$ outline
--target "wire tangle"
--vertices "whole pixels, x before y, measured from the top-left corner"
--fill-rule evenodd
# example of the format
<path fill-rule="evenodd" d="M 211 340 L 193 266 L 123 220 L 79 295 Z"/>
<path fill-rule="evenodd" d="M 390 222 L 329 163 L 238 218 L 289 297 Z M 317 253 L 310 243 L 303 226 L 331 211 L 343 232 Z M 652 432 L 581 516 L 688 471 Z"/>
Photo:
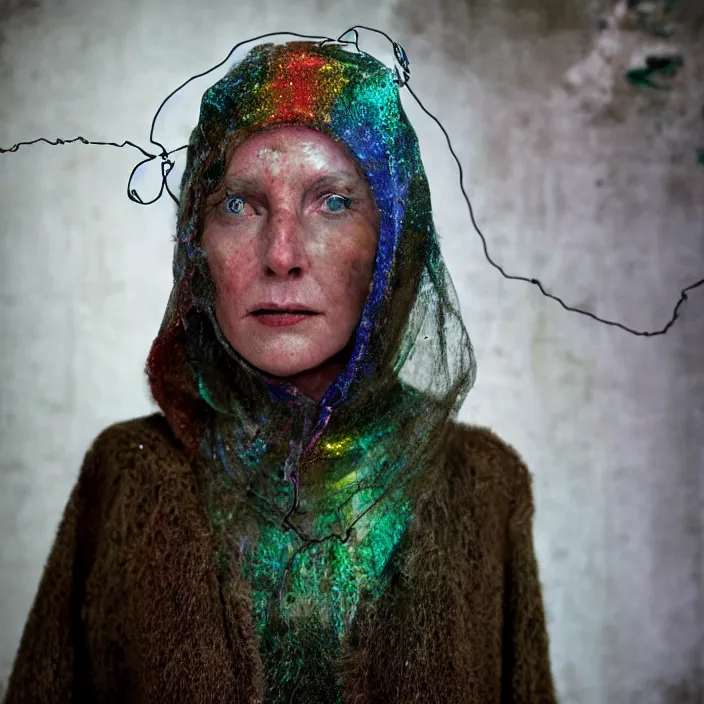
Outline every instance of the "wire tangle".
<path fill-rule="evenodd" d="M 525 282 L 536 286 L 544 296 L 559 303 L 565 310 L 583 315 L 606 325 L 619 328 L 635 336 L 652 337 L 666 334 L 679 317 L 679 309 L 688 298 L 688 293 L 704 284 L 704 277 L 682 289 L 670 319 L 661 329 L 653 331 L 638 331 L 619 322 L 602 318 L 591 312 L 568 305 L 562 299 L 548 291 L 539 279 L 507 273 L 502 266 L 494 261 L 489 253 L 486 238 L 477 224 L 471 203 L 465 189 L 462 166 L 452 145 L 449 135 L 436 116 L 427 110 L 410 86 L 410 62 L 404 48 L 381 30 L 361 25 L 355 25 L 335 39 L 291 32 L 271 32 L 240 42 L 234 46 L 223 60 L 208 70 L 190 77 L 175 89 L 162 101 L 152 119 L 149 136 L 150 143 L 159 148 L 158 154 L 153 154 L 127 139 L 120 144 L 113 142 L 88 140 L 81 136 L 66 140 L 58 138 L 54 141 L 40 138 L 27 142 L 21 142 L 8 149 L 0 148 L 0 154 L 17 152 L 19 147 L 44 142 L 52 146 L 63 145 L 79 142 L 85 145 L 123 147 L 128 146 L 138 150 L 146 157 L 132 169 L 127 186 L 127 198 L 140 205 L 151 205 L 161 198 L 165 189 L 177 206 L 180 202 L 168 186 L 168 177 L 176 163 L 169 157 L 189 146 L 184 145 L 170 151 L 154 138 L 155 125 L 159 115 L 171 98 L 190 83 L 211 73 L 225 64 L 240 46 L 272 37 L 283 35 L 318 41 L 320 45 L 332 42 L 344 44 L 353 44 L 358 52 L 367 54 L 359 46 L 359 29 L 380 34 L 388 40 L 393 47 L 395 80 L 401 89 L 405 87 L 424 113 L 438 125 L 445 137 L 451 154 L 457 164 L 461 191 L 467 205 L 473 227 L 481 239 L 486 259 L 505 279 Z M 154 200 L 144 201 L 131 185 L 136 172 L 145 164 L 161 158 L 162 185 Z M 355 39 L 346 41 L 345 36 L 351 34 Z"/>

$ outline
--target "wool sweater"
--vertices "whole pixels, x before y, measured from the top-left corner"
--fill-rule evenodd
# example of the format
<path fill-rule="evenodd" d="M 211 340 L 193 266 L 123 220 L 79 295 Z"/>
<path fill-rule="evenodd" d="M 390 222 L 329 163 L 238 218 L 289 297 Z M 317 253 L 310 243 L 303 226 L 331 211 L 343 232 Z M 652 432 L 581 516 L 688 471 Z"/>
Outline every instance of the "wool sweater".
<path fill-rule="evenodd" d="M 219 591 L 210 536 L 203 514 L 201 468 L 187 457 L 161 413 L 116 424 L 103 431 L 89 449 L 59 526 L 20 644 L 4 704 L 125 704 L 254 704 L 262 701 L 263 675 L 251 613 L 251 597 L 244 582 L 235 580 L 224 595 Z M 508 704 L 550 704 L 556 701 L 539 573 L 532 537 L 533 504 L 530 473 L 518 454 L 490 430 L 453 422 L 448 437 L 444 461 L 438 463 L 415 498 L 414 517 L 410 532 L 414 558 L 402 567 L 374 618 L 358 625 L 349 640 L 341 667 L 345 702 L 352 704 Z"/>

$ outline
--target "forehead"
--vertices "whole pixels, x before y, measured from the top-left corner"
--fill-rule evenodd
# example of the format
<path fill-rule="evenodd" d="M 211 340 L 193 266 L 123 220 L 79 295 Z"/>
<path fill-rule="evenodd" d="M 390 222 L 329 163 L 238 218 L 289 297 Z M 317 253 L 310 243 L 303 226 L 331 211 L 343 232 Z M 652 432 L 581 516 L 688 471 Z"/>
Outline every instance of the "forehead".
<path fill-rule="evenodd" d="M 232 152 L 228 166 L 228 173 L 244 171 L 255 171 L 288 162 L 298 167 L 313 171 L 321 171 L 333 168 L 359 172 L 357 163 L 344 146 L 322 132 L 302 126 L 285 126 L 258 132 L 248 138 Z"/>

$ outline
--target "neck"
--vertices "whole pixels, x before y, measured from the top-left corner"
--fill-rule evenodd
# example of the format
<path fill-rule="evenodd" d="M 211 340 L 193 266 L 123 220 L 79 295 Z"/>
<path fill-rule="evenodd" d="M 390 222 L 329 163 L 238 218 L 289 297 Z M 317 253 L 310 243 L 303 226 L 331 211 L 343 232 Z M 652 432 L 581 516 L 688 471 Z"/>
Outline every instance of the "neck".
<path fill-rule="evenodd" d="M 288 377 L 279 377 L 284 381 L 293 385 L 303 394 L 314 401 L 319 402 L 331 384 L 345 367 L 346 359 L 344 355 L 340 354 L 331 358 L 319 366 Z"/>

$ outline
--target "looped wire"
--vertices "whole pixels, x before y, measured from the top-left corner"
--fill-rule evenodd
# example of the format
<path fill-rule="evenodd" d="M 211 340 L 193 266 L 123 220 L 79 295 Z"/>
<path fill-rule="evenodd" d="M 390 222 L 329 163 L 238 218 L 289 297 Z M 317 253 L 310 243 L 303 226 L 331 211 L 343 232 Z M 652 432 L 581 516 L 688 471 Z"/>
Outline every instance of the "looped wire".
<path fill-rule="evenodd" d="M 410 63 L 406 53 L 402 46 L 396 42 L 393 42 L 394 53 L 396 60 L 400 66 L 403 73 L 403 80 L 401 77 L 398 65 L 394 67 L 395 72 L 397 77 L 395 81 L 400 87 L 406 86 L 410 80 Z"/>
<path fill-rule="evenodd" d="M 486 239 L 476 222 L 470 201 L 464 188 L 462 166 L 452 146 L 449 136 L 437 117 L 428 111 L 410 87 L 410 62 L 404 48 L 383 31 L 362 25 L 356 25 L 340 35 L 337 40 L 327 37 L 307 35 L 291 32 L 271 32 L 240 42 L 233 47 L 223 61 L 204 72 L 192 76 L 175 89 L 164 99 L 153 117 L 150 132 L 150 142 L 160 148 L 162 183 L 159 193 L 153 200 L 145 202 L 131 185 L 136 171 L 144 164 L 158 158 L 156 154 L 152 154 L 130 141 L 125 141 L 121 144 L 87 140 L 81 136 L 68 140 L 58 139 L 53 142 L 44 138 L 19 143 L 8 149 L 0 148 L 0 154 L 17 152 L 20 146 L 44 142 L 54 146 L 67 144 L 79 141 L 87 145 L 110 146 L 121 148 L 129 146 L 138 150 L 146 157 L 133 168 L 127 186 L 127 195 L 130 200 L 140 205 L 150 205 L 158 201 L 165 189 L 177 206 L 180 202 L 168 186 L 168 177 L 176 163 L 169 157 L 173 154 L 187 148 L 187 144 L 170 151 L 154 139 L 155 124 L 159 114 L 170 99 L 189 83 L 210 73 L 225 64 L 240 46 L 280 35 L 286 35 L 317 42 L 321 45 L 332 43 L 353 44 L 358 52 L 365 53 L 359 46 L 359 28 L 384 36 L 392 44 L 395 61 L 394 69 L 395 77 L 394 81 L 401 88 L 405 87 L 420 107 L 439 127 L 446 138 L 449 149 L 458 166 L 460 187 L 468 208 L 473 227 L 481 239 L 487 261 L 507 279 L 526 282 L 537 287 L 543 295 L 559 303 L 565 310 L 589 317 L 605 325 L 616 327 L 637 336 L 652 337 L 666 334 L 678 318 L 681 305 L 688 300 L 687 292 L 704 285 L 704 277 L 681 290 L 680 297 L 667 324 L 657 331 L 639 331 L 615 321 L 605 320 L 588 311 L 567 305 L 558 297 L 548 292 L 537 278 L 509 274 L 489 256 Z M 343 39 L 348 34 L 353 34 L 354 40 Z"/>

